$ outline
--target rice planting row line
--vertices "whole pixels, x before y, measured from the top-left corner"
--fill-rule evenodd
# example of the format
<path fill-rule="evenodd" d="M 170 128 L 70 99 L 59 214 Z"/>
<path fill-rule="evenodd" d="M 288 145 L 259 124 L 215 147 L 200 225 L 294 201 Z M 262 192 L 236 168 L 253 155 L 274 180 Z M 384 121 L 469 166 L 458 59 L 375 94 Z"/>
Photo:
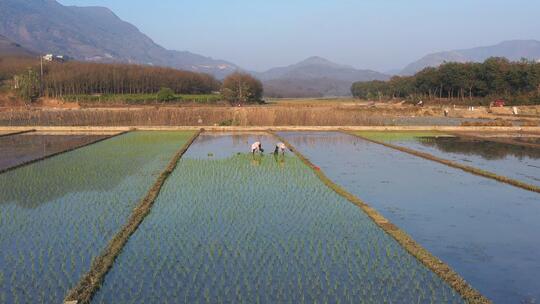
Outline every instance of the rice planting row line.
<path fill-rule="evenodd" d="M 131 131 L 124 131 L 119 133 L 102 138 L 80 145 L 75 146 L 71 148 L 58 152 L 47 155 L 27 161 L 17 165 L 0 170 L 0 174 L 10 171 L 41 161 L 69 152 L 100 142 L 106 140 L 107 140 L 127 133 Z M 32 132 L 36 130 L 30 131 L 25 131 L 22 133 Z"/>
<path fill-rule="evenodd" d="M 109 243 L 104 252 L 93 261 L 89 271 L 85 274 L 76 286 L 69 291 L 64 301 L 66 303 L 89 303 L 93 295 L 99 288 L 105 276 L 124 247 L 130 237 L 137 229 L 144 219 L 149 213 L 165 181 L 177 166 L 179 160 L 202 131 L 201 129 L 191 137 L 186 143 L 173 157 L 165 170 L 160 175 L 152 187 L 147 194 L 133 211 L 128 221 Z"/>
<path fill-rule="evenodd" d="M 389 221 L 377 211 L 361 200 L 330 180 L 320 169 L 293 147 L 290 143 L 280 136 L 272 132 L 270 132 L 289 147 L 305 164 L 312 168 L 322 182 L 334 191 L 362 209 L 374 222 L 396 240 L 409 252 L 421 262 L 439 276 L 451 286 L 469 303 L 490 303 L 492 302 L 471 286 L 458 274 L 442 261 L 433 255 L 410 237 L 407 233 L 403 231 Z"/>
<path fill-rule="evenodd" d="M 503 138 L 485 137 L 477 136 L 470 134 L 459 132 L 452 132 L 451 134 L 456 135 L 454 136 L 469 138 L 484 141 L 489 141 L 506 144 L 517 146 L 535 148 L 540 148 L 540 144 L 530 143 L 517 141 L 511 138 Z"/>
<path fill-rule="evenodd" d="M 456 168 L 469 173 L 488 178 L 504 183 L 530 191 L 540 193 L 540 187 L 519 181 L 508 177 L 497 175 L 497 174 L 474 167 L 461 164 L 445 159 L 440 158 L 430 154 L 403 147 L 380 141 L 373 139 L 352 132 L 340 131 L 347 134 L 355 136 L 367 141 L 413 155 L 419 157 L 446 165 L 452 167 Z"/>
<path fill-rule="evenodd" d="M 0 134 L 0 137 L 4 137 L 18 135 L 27 133 L 36 132 L 36 129 L 29 129 L 31 130 L 27 130 L 15 132 L 3 134 Z"/>

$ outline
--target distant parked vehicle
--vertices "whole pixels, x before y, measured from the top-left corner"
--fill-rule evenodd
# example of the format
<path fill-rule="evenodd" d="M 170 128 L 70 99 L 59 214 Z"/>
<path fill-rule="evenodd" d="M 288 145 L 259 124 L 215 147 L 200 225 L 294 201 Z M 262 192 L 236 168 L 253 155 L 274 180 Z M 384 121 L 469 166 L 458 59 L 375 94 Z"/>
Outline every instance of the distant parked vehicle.
<path fill-rule="evenodd" d="M 505 100 L 501 99 L 499 99 L 492 102 L 492 107 L 504 107 L 506 103 Z"/>

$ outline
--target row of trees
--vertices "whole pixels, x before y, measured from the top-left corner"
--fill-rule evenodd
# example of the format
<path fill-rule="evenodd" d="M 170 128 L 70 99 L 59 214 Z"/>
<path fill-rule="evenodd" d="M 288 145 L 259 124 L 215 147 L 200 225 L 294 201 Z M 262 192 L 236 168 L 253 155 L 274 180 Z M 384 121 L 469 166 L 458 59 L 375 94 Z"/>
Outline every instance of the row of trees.
<path fill-rule="evenodd" d="M 353 96 L 366 99 L 401 98 L 421 98 L 430 99 L 443 98 L 464 100 L 487 96 L 502 97 L 528 96 L 534 98 L 540 97 L 540 63 L 524 60 L 517 62 L 511 62 L 504 58 L 492 57 L 481 63 L 446 63 L 437 68 L 426 68 L 413 76 L 405 77 L 396 76 L 387 81 L 358 82 L 353 84 L 351 90 Z"/>
<path fill-rule="evenodd" d="M 43 83 L 44 95 L 50 97 L 56 97 L 67 95 L 110 94 L 155 94 L 163 87 L 169 88 L 177 94 L 205 94 L 219 89 L 219 82 L 210 75 L 168 68 L 134 65 L 69 62 L 67 63 L 53 63 L 46 66 Z"/>
<path fill-rule="evenodd" d="M 30 58 L 0 58 L 0 82 L 8 80 L 12 81 L 12 87 L 16 89 L 20 97 L 26 100 L 30 100 L 40 96 L 53 97 L 57 98 L 68 95 L 117 94 L 158 94 L 159 99 L 168 99 L 162 96 L 174 96 L 174 94 L 206 94 L 220 90 L 224 99 L 232 104 L 238 104 L 260 102 L 262 97 L 263 87 L 261 82 L 248 74 L 238 72 L 230 75 L 224 80 L 222 84 L 210 75 L 161 67 L 121 64 L 109 64 L 78 62 L 59 63 L 55 62 L 43 64 L 43 76 L 41 76 L 40 62 Z"/>

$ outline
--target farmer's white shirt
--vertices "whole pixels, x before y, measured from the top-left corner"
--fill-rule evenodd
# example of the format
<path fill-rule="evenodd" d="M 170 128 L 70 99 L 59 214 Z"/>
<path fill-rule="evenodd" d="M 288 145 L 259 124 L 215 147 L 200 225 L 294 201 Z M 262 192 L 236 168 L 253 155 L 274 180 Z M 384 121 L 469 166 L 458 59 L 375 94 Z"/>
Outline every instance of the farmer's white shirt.
<path fill-rule="evenodd" d="M 260 142 L 256 142 L 252 144 L 251 147 L 251 151 L 253 152 L 257 152 L 259 151 L 259 147 L 261 143 Z"/>

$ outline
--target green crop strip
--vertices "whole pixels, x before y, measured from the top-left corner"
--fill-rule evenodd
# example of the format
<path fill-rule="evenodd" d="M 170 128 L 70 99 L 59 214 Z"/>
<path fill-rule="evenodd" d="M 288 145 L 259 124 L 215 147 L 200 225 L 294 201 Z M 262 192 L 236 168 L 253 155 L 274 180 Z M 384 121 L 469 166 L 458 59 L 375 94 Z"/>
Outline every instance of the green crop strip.
<path fill-rule="evenodd" d="M 33 129 L 30 129 L 32 130 L 27 130 L 16 132 L 9 133 L 5 134 L 0 134 L 0 137 L 4 137 L 18 135 L 28 133 L 34 132 L 37 130 Z"/>
<path fill-rule="evenodd" d="M 89 303 L 92 297 L 99 288 L 105 276 L 126 244 L 129 238 L 137 229 L 144 219 L 150 212 L 153 205 L 165 181 L 177 166 L 179 160 L 203 130 L 200 130 L 191 137 L 186 143 L 173 157 L 166 168 L 160 175 L 152 187 L 138 205 L 133 211 L 128 221 L 109 243 L 103 253 L 94 260 L 89 270 L 83 277 L 76 286 L 69 291 L 64 301 L 66 303 Z"/>
<path fill-rule="evenodd" d="M 20 168 L 31 164 L 51 158 L 59 155 L 65 153 L 69 152 L 101 142 L 127 133 L 131 131 L 125 131 L 116 134 L 95 140 L 84 144 L 75 146 L 71 148 L 58 152 L 54 153 L 25 162 L 5 169 L 0 170 L 0 174 Z M 26 131 L 22 133 L 27 133 Z M 29 132 L 33 132 L 31 131 L 27 131 Z"/>
<path fill-rule="evenodd" d="M 270 131 L 271 134 L 287 145 L 289 149 L 295 153 L 305 164 L 312 168 L 317 177 L 327 186 L 337 193 L 362 209 L 374 222 L 399 243 L 410 253 L 422 263 L 440 277 L 459 293 L 468 303 L 490 303 L 492 302 L 471 286 L 458 274 L 454 271 L 446 264 L 428 251 L 415 241 L 405 232 L 400 229 L 373 208 L 329 179 L 320 169 L 291 145 L 287 140 L 275 133 Z"/>
<path fill-rule="evenodd" d="M 436 162 L 452 167 L 480 176 L 492 179 L 504 183 L 530 191 L 540 193 L 540 187 L 522 182 L 508 177 L 498 175 L 494 173 L 469 166 L 460 164 L 449 160 L 440 158 L 427 153 L 420 152 L 415 150 L 395 145 L 360 135 L 359 133 L 341 131 L 350 135 L 356 136 L 370 142 L 377 144 L 419 157 Z"/>

